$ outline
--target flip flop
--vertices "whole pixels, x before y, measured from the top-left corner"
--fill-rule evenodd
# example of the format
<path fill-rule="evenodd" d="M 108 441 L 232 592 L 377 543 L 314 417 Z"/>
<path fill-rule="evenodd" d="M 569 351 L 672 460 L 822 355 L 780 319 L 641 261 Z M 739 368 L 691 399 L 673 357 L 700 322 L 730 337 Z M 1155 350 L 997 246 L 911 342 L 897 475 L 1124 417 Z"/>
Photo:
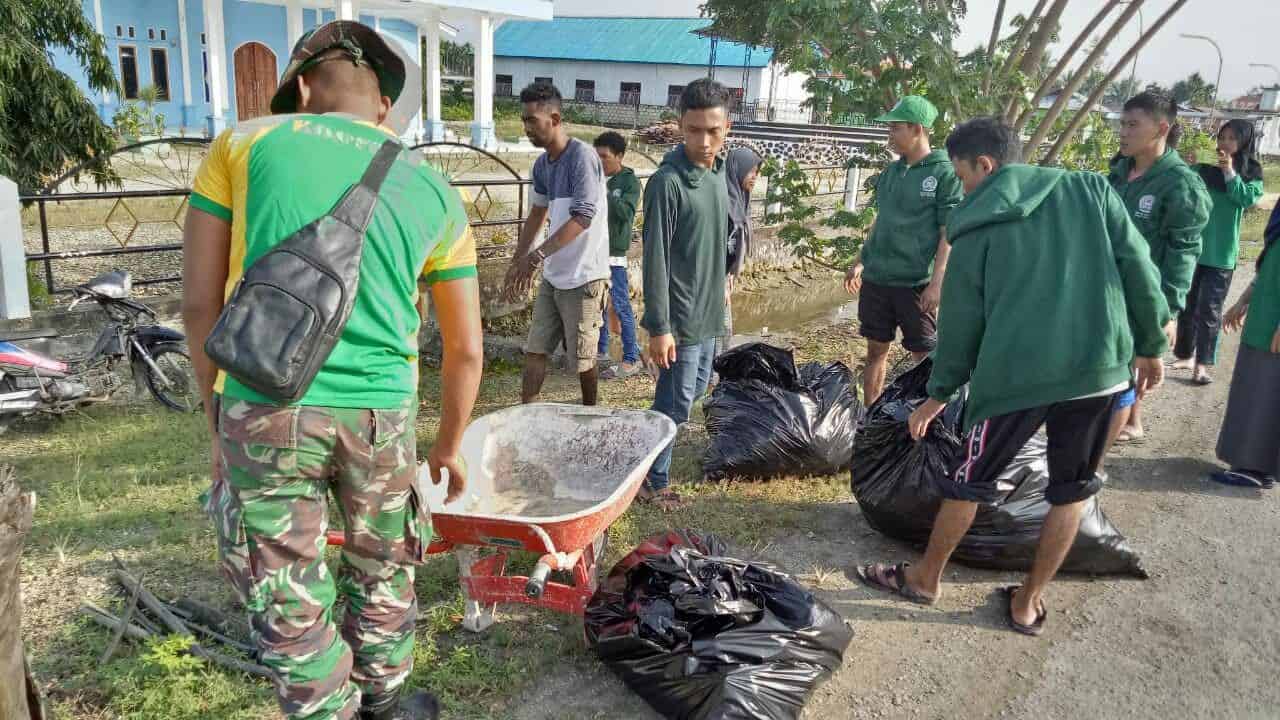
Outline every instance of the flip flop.
<path fill-rule="evenodd" d="M 1022 587 L 1018 585 L 1002 587 L 1000 591 L 1007 604 L 1006 619 L 1011 629 L 1021 634 L 1036 637 L 1043 634 L 1048 612 L 1042 603 L 1036 618 L 1034 622 L 1028 625 L 1020 623 L 1014 619 L 1012 603 L 1015 595 Z"/>
<path fill-rule="evenodd" d="M 1138 445 L 1144 443 L 1146 440 L 1146 433 L 1138 436 L 1133 436 L 1127 429 L 1123 429 L 1118 435 L 1116 439 L 1116 444 L 1127 444 Z"/>
<path fill-rule="evenodd" d="M 911 564 L 905 561 L 895 566 L 874 563 L 856 567 L 856 573 L 860 581 L 870 587 L 893 594 L 897 595 L 913 603 L 928 606 L 936 604 L 936 598 L 914 590 L 907 585 L 905 577 L 905 569 Z"/>
<path fill-rule="evenodd" d="M 1213 383 L 1213 378 L 1207 374 L 1205 375 L 1193 378 L 1193 383 L 1200 386 L 1205 386 L 1209 385 Z"/>
<path fill-rule="evenodd" d="M 1208 479 L 1217 483 L 1230 486 L 1239 487 L 1268 489 L 1274 485 L 1274 478 L 1270 478 L 1270 484 L 1267 477 L 1258 477 L 1250 473 L 1233 470 L 1224 470 L 1209 474 Z"/>

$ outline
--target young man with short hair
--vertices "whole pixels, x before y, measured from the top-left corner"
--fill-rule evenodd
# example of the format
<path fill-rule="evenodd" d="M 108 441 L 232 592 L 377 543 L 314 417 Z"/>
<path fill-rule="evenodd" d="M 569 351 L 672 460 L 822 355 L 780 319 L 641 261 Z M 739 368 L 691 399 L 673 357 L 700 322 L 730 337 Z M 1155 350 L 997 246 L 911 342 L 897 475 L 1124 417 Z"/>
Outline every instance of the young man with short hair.
<path fill-rule="evenodd" d="M 680 99 L 680 126 L 685 141 L 667 154 L 656 173 L 650 178 L 644 195 L 643 252 L 644 313 L 641 324 L 650 334 L 649 356 L 660 369 L 652 410 L 667 414 L 677 425 L 687 422 L 693 403 L 705 393 L 711 374 L 716 338 L 723 333 L 728 225 L 728 194 L 720 154 L 729 131 L 729 92 L 721 83 L 701 78 L 687 85 Z M 655 460 L 639 497 L 664 509 L 679 508 L 683 499 L 668 486 L 672 448 L 669 444 Z"/>
<path fill-rule="evenodd" d="M 533 145 L 546 151 L 533 165 L 531 206 L 506 277 L 507 297 L 527 297 L 535 270 L 542 265 L 542 279 L 534 305 L 532 323 L 527 343 L 521 401 L 529 404 L 538 398 L 545 379 L 549 358 L 563 343 L 579 374 L 583 405 L 597 404 L 597 347 L 610 276 L 607 218 L 600 217 L 606 198 L 605 179 L 598 154 L 583 141 L 568 136 L 561 119 L 561 93 L 550 83 L 538 82 L 521 91 L 524 128 Z M 548 239 L 534 247 L 550 215 Z"/>
<path fill-rule="evenodd" d="M 594 144 L 607 179 L 609 244 L 611 276 L 610 289 L 610 303 L 614 314 L 618 319 L 623 352 L 622 362 L 617 366 L 608 368 L 601 374 L 604 379 L 620 379 L 634 376 L 642 370 L 634 316 L 630 301 L 627 255 L 632 241 L 635 216 L 641 197 L 641 185 L 632 169 L 622 164 L 628 144 L 622 135 L 614 131 L 608 131 L 597 137 Z M 598 353 L 603 361 L 607 361 L 610 335 L 608 322 L 604 322 L 601 327 Z"/>
<path fill-rule="evenodd" d="M 1046 498 L 1053 506 L 1043 524 L 1037 556 L 1024 586 L 1004 589 L 1010 627 L 1023 634 L 1040 635 L 1046 615 L 1042 595 L 1074 543 L 1085 501 L 1102 488 L 1097 473 L 1116 396 L 1128 388 L 1135 351 L 1139 394 L 1150 392 L 1162 383 L 1168 313 L 1159 275 L 1142 236 L 1129 219 L 1122 200 L 1099 174 L 1020 165 L 1021 146 L 1016 132 L 997 118 L 980 118 L 958 126 L 947 140 L 947 149 L 967 196 L 949 216 L 948 232 L 953 247 L 943 294 L 929 398 L 909 418 L 910 433 L 918 441 L 961 386 L 970 385 L 965 417 L 966 438 L 948 477 L 939 481 L 944 497 L 921 565 L 872 563 L 856 569 L 863 582 L 922 604 L 936 602 L 945 565 L 974 519 L 977 503 L 994 501 L 998 495 L 996 482 L 1006 465 L 1043 424 L 1047 426 L 1049 482 Z"/>
<path fill-rule="evenodd" d="M 336 345 L 299 402 L 282 405 L 219 371 L 204 351 L 204 344 L 243 272 L 299 229 L 325 216 L 369 167 L 378 149 L 398 134 L 383 125 L 405 82 L 404 64 L 376 31 L 357 22 L 339 21 L 323 25 L 298 40 L 271 104 L 273 115 L 243 122 L 216 137 L 195 178 L 184 230 L 183 317 L 213 440 L 212 482 L 204 503 L 214 522 L 222 572 L 247 610 L 261 661 L 272 671 L 275 691 L 285 718 L 301 720 L 426 720 L 437 717 L 437 702 L 425 692 L 401 699 L 414 659 L 415 566 L 424 563 L 431 536 L 431 515 L 417 492 L 418 332 L 422 322 L 421 288 L 429 289 L 444 346 L 440 430 L 427 459 L 436 482 L 448 470 L 450 500 L 461 495 L 467 478 L 459 447 L 482 378 L 483 352 L 475 247 L 460 197 L 418 154 L 401 150 L 383 183 L 366 232 L 354 305 Z M 344 518 L 345 542 L 333 575 L 325 558 L 328 497 L 334 497 Z M 338 596 L 345 598 L 345 613 L 334 611 Z"/>
<path fill-rule="evenodd" d="M 887 114 L 876 119 L 889 124 L 889 148 L 901 156 L 877 177 L 875 195 L 876 221 L 857 259 L 846 275 L 846 289 L 859 297 L 860 334 L 869 341 L 863 384 L 865 404 L 870 405 L 882 393 L 890 348 L 899 327 L 903 335 L 903 346 L 919 361 L 935 347 L 936 317 L 950 250 L 946 234 L 948 212 L 960 202 L 962 188 L 944 151 L 930 149 L 929 129 L 939 113 L 924 97 L 906 96 Z"/>

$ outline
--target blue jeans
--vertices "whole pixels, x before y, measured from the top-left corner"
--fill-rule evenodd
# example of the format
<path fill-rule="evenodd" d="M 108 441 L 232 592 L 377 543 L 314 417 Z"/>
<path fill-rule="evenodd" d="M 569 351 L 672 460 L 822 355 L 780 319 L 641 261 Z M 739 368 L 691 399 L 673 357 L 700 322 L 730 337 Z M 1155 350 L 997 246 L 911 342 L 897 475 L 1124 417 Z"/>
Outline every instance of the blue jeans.
<path fill-rule="evenodd" d="M 627 363 L 637 363 L 640 359 L 640 350 L 637 342 L 635 321 L 629 295 L 627 267 L 611 267 L 610 301 L 620 323 L 623 349 L 623 361 Z M 607 354 L 610 340 L 609 327 L 606 308 L 605 321 L 601 330 L 598 348 L 599 355 Z"/>
<path fill-rule="evenodd" d="M 677 346 L 676 361 L 671 368 L 660 371 L 652 410 L 663 413 L 679 426 L 687 422 L 694 402 L 706 392 L 714 361 L 716 338 L 710 338 L 697 344 Z M 659 491 L 668 487 L 674 439 L 656 459 L 649 472 L 646 486 L 652 491 Z"/>

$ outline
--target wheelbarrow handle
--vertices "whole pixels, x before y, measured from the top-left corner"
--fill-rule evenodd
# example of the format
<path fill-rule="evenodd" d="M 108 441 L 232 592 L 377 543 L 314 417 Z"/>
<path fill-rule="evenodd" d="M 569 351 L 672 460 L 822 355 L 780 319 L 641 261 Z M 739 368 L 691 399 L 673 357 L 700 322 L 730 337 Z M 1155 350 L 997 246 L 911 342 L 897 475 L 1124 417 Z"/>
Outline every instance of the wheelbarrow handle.
<path fill-rule="evenodd" d="M 545 591 L 545 587 L 552 569 L 549 563 L 544 560 L 538 562 L 534 569 L 530 574 L 526 583 L 525 590 L 526 596 L 532 599 L 537 599 L 541 597 Z"/>

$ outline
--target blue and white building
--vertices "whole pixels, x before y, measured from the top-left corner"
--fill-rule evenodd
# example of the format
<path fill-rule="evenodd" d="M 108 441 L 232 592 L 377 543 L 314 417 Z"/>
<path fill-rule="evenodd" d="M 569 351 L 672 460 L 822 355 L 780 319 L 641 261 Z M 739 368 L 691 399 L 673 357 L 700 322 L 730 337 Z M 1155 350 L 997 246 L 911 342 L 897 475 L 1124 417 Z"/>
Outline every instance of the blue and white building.
<path fill-rule="evenodd" d="M 475 114 L 471 131 L 473 145 L 493 147 L 494 32 L 506 19 L 551 20 L 552 1 L 540 0 L 83 0 L 84 13 L 104 38 L 121 85 L 119 92 L 95 93 L 93 99 L 104 119 L 109 122 L 121 103 L 137 99 L 140 89 L 154 85 L 160 97 L 155 110 L 164 115 L 169 131 L 192 134 L 214 133 L 232 123 L 269 113 L 269 102 L 295 42 L 305 31 L 336 18 L 357 19 L 377 29 L 410 58 L 419 58 L 418 48 L 423 48 L 424 67 L 407 80 L 408 87 L 416 83 L 425 89 L 425 110 L 415 119 L 408 134 L 428 140 L 444 139 L 444 126 L 440 119 L 441 66 L 439 49 L 442 36 L 475 48 Z M 54 64 L 87 89 L 85 72 L 67 53 L 54 49 Z"/>

